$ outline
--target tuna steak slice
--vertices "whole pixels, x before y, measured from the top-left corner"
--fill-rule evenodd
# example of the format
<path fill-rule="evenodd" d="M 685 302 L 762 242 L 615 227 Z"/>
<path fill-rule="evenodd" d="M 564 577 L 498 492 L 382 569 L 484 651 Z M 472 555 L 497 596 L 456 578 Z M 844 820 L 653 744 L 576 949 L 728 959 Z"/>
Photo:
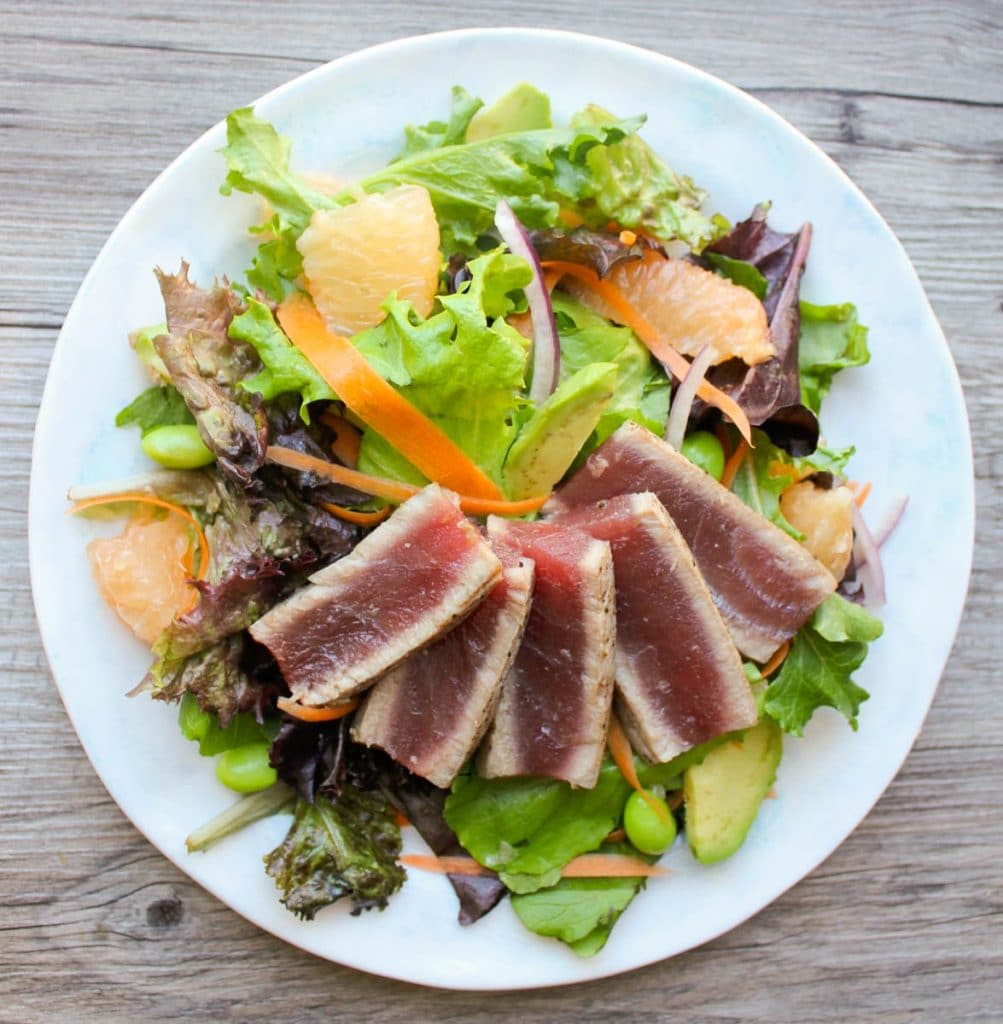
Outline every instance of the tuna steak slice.
<path fill-rule="evenodd" d="M 636 424 L 627 422 L 590 456 L 583 467 L 552 498 L 544 511 L 553 514 L 625 493 L 651 491 L 665 507 L 684 538 L 739 651 L 762 663 L 803 625 L 815 609 L 835 590 L 836 580 L 807 550 L 662 440 Z"/>
<path fill-rule="evenodd" d="M 485 598 L 465 620 L 434 643 L 407 658 L 371 689 L 353 724 L 353 737 L 363 744 L 380 747 L 401 764 L 441 788 L 448 787 L 481 740 L 495 710 L 501 691 L 501 682 L 515 658 L 530 607 L 534 572 L 532 562 L 501 551 L 502 577 Z"/>
<path fill-rule="evenodd" d="M 503 683 L 501 700 L 477 761 L 479 774 L 487 778 L 521 775 L 547 776 L 588 788 L 595 786 L 604 751 L 613 690 L 613 658 L 616 624 L 613 589 L 613 571 L 610 546 L 579 531 L 554 524 L 516 522 L 490 518 L 487 533 L 495 549 L 513 548 L 536 563 L 532 602 L 521 645 Z"/>
<path fill-rule="evenodd" d="M 425 646 L 469 613 L 501 576 L 501 564 L 479 532 L 461 513 L 456 497 L 432 484 L 406 502 L 346 556 L 311 576 L 311 583 L 274 608 L 250 627 L 251 635 L 272 652 L 295 699 L 306 705 L 319 706 L 342 700 L 362 690 L 412 652 Z"/>
<path fill-rule="evenodd" d="M 636 751 L 651 762 L 662 763 L 691 748 L 728 732 L 751 727 L 758 721 L 755 701 L 737 651 L 683 539 L 659 501 L 650 493 L 619 496 L 563 514 L 558 521 L 610 543 L 615 577 L 617 625 L 615 653 L 616 673 L 616 711 Z"/>

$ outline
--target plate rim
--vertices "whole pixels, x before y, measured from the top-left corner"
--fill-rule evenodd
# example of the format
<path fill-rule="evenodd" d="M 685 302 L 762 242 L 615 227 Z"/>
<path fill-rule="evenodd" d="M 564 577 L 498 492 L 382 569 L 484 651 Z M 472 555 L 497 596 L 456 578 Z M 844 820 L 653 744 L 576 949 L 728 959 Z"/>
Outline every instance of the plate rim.
<path fill-rule="evenodd" d="M 56 629 L 42 624 L 38 593 L 42 541 L 34 525 L 38 519 L 40 425 L 53 401 L 53 368 L 65 357 L 70 342 L 66 330 L 97 276 L 107 250 L 152 201 L 151 194 L 204 140 L 222 130 L 226 119 L 218 121 L 197 136 L 154 177 L 122 215 L 94 257 L 69 306 L 52 351 L 33 433 L 27 522 L 32 601 L 49 672 L 85 755 L 117 808 L 148 841 L 194 883 L 207 890 L 228 909 L 286 943 L 312 955 L 372 975 L 443 990 L 470 991 L 513 991 L 559 987 L 608 977 L 672 959 L 740 927 L 813 872 L 838 849 L 864 821 L 898 775 L 927 718 L 957 640 L 958 631 L 966 609 L 974 555 L 975 529 L 975 476 L 970 421 L 958 370 L 949 344 L 921 280 L 902 242 L 870 199 L 839 164 L 814 141 L 761 100 L 723 78 L 667 54 L 616 39 L 561 29 L 531 28 L 507 25 L 410 34 L 351 51 L 282 82 L 249 104 L 257 108 L 293 92 L 314 79 L 355 61 L 438 40 L 530 37 L 616 49 L 630 56 L 662 62 L 695 76 L 742 103 L 751 104 L 779 130 L 793 135 L 827 163 L 893 242 L 922 296 L 922 314 L 934 329 L 950 371 L 950 389 L 960 410 L 967 486 L 959 537 L 965 541 L 964 587 L 936 673 L 918 723 L 886 781 L 868 803 L 865 811 L 833 847 L 816 858 L 805 872 L 756 896 L 754 908 L 736 922 L 700 932 L 675 954 L 644 956 L 629 964 L 617 964 L 595 970 L 586 977 L 510 983 L 504 978 L 491 985 L 468 983 L 466 978 L 449 985 L 423 978 L 413 970 L 392 971 L 339 959 L 308 949 L 294 938 L 276 931 L 256 912 L 235 908 L 215 887 L 193 877 L 177 858 L 141 824 L 126 813 L 83 740 L 56 673 L 50 648 L 57 643 Z"/>

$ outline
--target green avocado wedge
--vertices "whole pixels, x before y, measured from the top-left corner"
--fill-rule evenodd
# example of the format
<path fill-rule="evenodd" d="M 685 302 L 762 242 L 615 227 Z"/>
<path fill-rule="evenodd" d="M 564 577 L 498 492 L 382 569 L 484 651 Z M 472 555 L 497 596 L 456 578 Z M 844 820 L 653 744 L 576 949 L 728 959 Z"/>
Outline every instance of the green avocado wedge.
<path fill-rule="evenodd" d="M 479 111 L 472 120 L 467 130 L 466 141 L 471 142 L 509 133 L 551 128 L 552 124 L 550 101 L 548 96 L 529 83 L 520 83 L 490 106 Z"/>
<path fill-rule="evenodd" d="M 686 770 L 683 782 L 687 842 L 696 859 L 705 864 L 716 863 L 734 854 L 743 843 L 764 798 L 773 784 L 782 754 L 782 731 L 773 720 L 764 716 L 756 726 L 746 732 L 743 739 L 726 742 L 714 748 L 702 762 Z"/>
<path fill-rule="evenodd" d="M 549 492 L 565 474 L 577 455 L 596 427 L 603 412 L 614 396 L 619 368 L 613 363 L 592 363 L 563 381 L 536 411 L 520 432 L 508 454 L 505 467 L 505 485 L 510 497 L 515 500 Z"/>

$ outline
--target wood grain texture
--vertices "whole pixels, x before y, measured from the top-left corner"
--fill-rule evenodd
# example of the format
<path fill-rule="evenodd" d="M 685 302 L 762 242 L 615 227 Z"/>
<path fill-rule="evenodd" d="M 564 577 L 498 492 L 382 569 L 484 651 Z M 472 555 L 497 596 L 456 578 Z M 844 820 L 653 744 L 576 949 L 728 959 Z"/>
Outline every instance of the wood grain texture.
<path fill-rule="evenodd" d="M 0 56 L 0 361 L 5 397 L 0 409 L 0 674 L 5 692 L 0 727 L 0 1021 L 364 1021 L 681 1019 L 712 1022 L 1003 1021 L 1003 814 L 1003 716 L 1000 627 L 1003 616 L 1003 460 L 999 345 L 1003 329 L 1003 6 L 996 0 L 888 0 L 882 3 L 711 0 L 703 4 L 526 2 L 447 4 L 221 0 L 151 4 L 0 1 L 4 41 Z M 444 28 L 507 23 L 576 29 L 638 43 L 689 61 L 749 89 L 808 134 L 845 168 L 885 215 L 913 258 L 950 341 L 969 405 L 975 448 L 979 522 L 972 586 L 960 636 L 927 724 L 903 771 L 862 826 L 825 864 L 760 915 L 721 939 L 666 963 L 572 989 L 491 996 L 430 991 L 377 979 L 316 960 L 263 934 L 190 882 L 136 833 L 96 780 L 51 683 L 34 622 L 27 571 L 25 510 L 33 422 L 55 336 L 80 281 L 110 230 L 151 179 L 195 137 L 232 108 L 325 60 L 387 38 Z"/>

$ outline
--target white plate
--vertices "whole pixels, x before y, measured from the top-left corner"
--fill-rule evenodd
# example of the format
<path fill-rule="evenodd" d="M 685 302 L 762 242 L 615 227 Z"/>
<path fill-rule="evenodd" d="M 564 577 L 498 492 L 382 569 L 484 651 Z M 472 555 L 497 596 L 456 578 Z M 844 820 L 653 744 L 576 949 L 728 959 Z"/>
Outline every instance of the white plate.
<path fill-rule="evenodd" d="M 885 550 L 889 597 L 885 631 L 857 678 L 871 694 L 854 733 L 836 713 L 818 713 L 802 741 L 788 740 L 774 800 L 766 801 L 746 844 L 733 859 L 712 868 L 698 866 L 681 843 L 666 858 L 674 874 L 652 882 L 623 915 L 603 953 L 582 961 L 559 943 L 525 932 L 506 903 L 470 929 L 458 928 L 453 895 L 445 878 L 414 872 L 386 911 L 352 919 L 343 906 L 330 907 L 311 923 L 300 922 L 283 908 L 260 860 L 285 831 L 286 817 L 259 823 L 204 855 L 187 855 L 183 837 L 233 799 L 178 731 L 172 708 L 123 695 L 145 672 L 149 656 L 98 599 L 83 547 L 94 526 L 63 516 L 68 485 L 119 477 L 143 465 L 134 431 L 116 431 L 112 417 L 145 383 L 125 340 L 129 329 L 163 318 L 152 266 L 174 269 L 185 256 L 197 282 L 247 267 L 252 247 L 244 231 L 257 214 L 255 201 L 245 196 L 222 197 L 224 127 L 218 124 L 180 156 L 149 188 L 118 225 L 88 274 L 67 317 L 52 360 L 36 431 L 30 500 L 30 554 L 36 609 L 49 661 L 70 717 L 99 776 L 128 817 L 169 859 L 239 913 L 287 941 L 339 963 L 400 979 L 451 988 L 499 989 L 570 983 L 623 971 L 690 949 L 741 923 L 811 871 L 857 826 L 894 776 L 920 729 L 953 641 L 965 597 L 973 542 L 973 476 L 969 435 L 960 386 L 948 349 L 910 262 L 887 225 L 846 176 L 815 146 L 759 102 L 705 73 L 657 54 L 588 36 L 504 28 L 403 39 L 346 57 L 291 82 L 259 101 L 258 110 L 292 138 L 298 167 L 355 171 L 374 167 L 395 154 L 404 124 L 444 116 L 454 82 L 490 100 L 525 77 L 550 93 L 559 119 L 591 100 L 623 115 L 648 112 L 644 136 L 665 159 L 711 191 L 713 208 L 737 221 L 759 200 L 773 199 L 772 223 L 789 231 L 810 218 L 816 230 L 802 295 L 818 302 L 854 301 L 870 330 L 871 364 L 840 376 L 824 411 L 829 441 L 858 444 L 853 475 L 876 482 L 871 514 L 896 492 L 911 495 L 910 510 Z"/>

